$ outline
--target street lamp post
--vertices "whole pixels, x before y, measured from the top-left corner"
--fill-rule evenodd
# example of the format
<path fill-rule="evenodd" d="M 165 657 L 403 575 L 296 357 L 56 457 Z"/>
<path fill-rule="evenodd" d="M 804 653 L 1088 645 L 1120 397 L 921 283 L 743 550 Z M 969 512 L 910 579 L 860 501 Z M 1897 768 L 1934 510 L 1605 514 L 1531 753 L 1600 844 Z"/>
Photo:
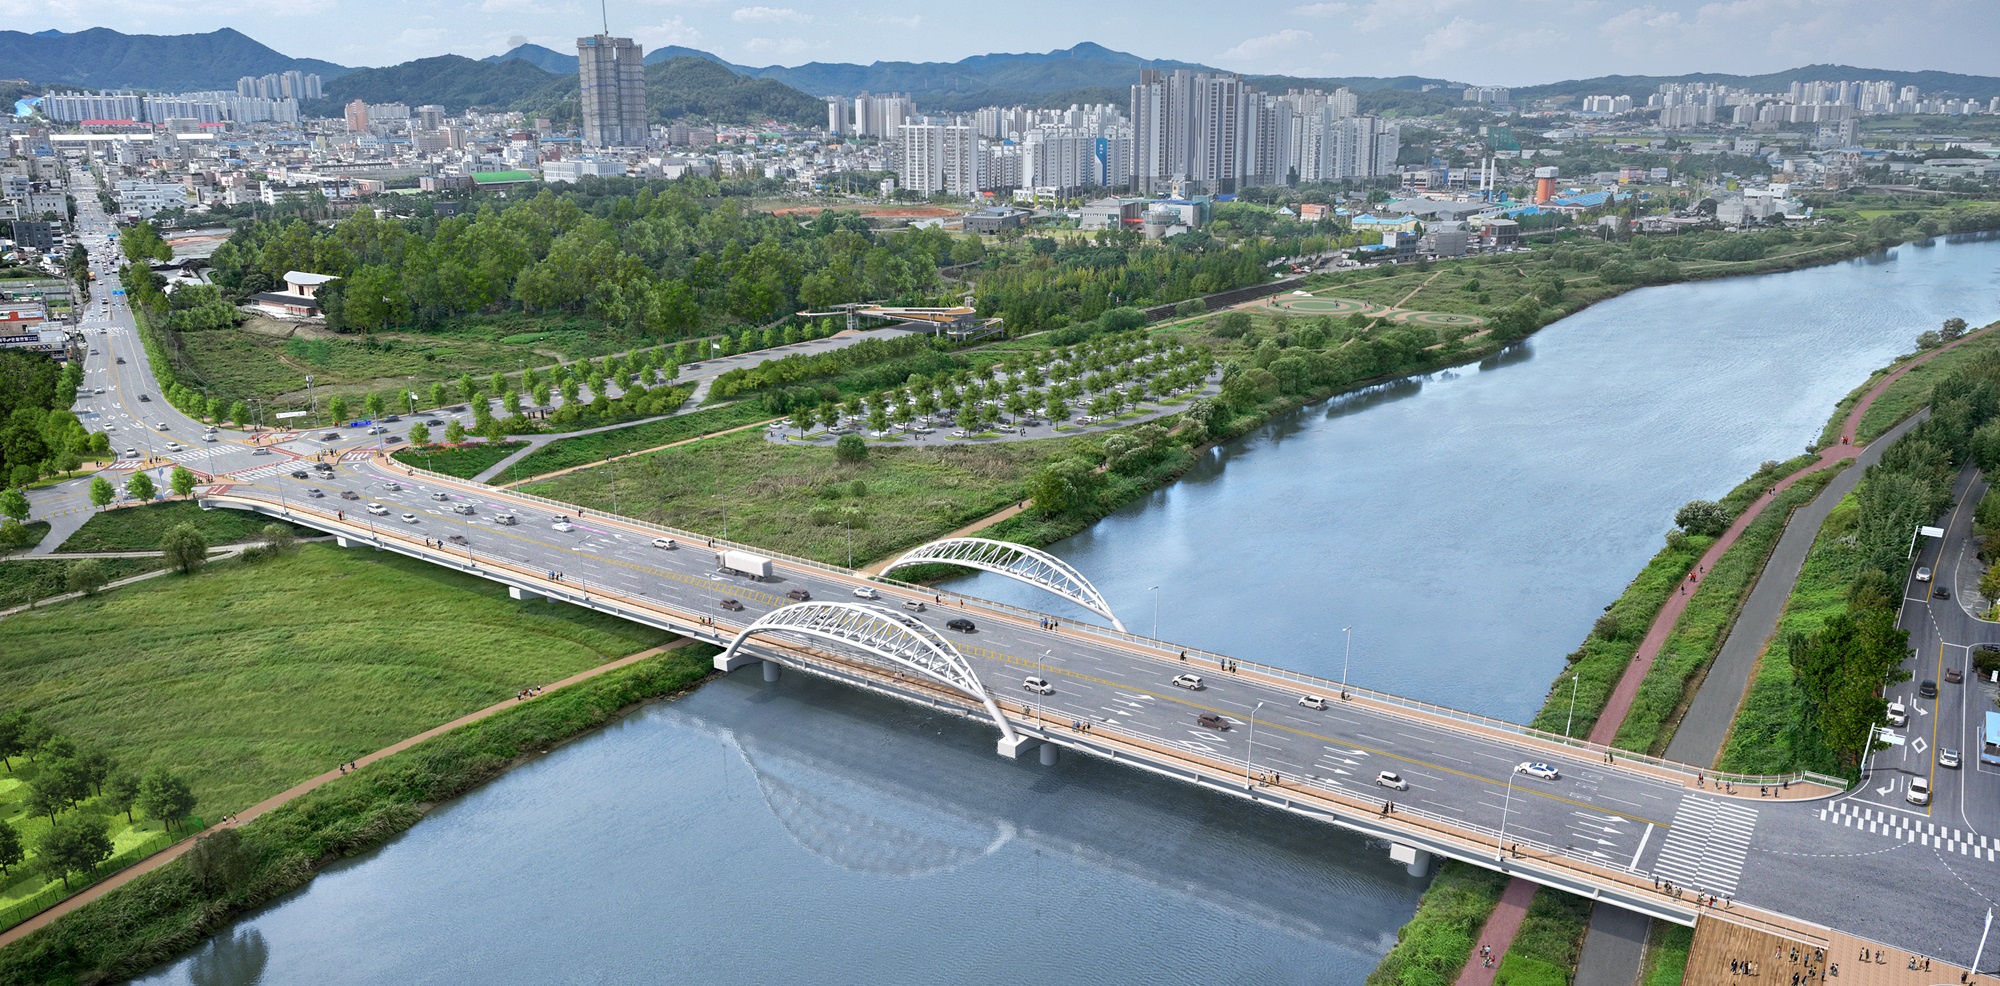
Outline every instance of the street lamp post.
<path fill-rule="evenodd" d="M 1504 843 L 1505 826 L 1511 803 L 1511 791 L 1512 783 L 1517 771 L 1510 771 L 1505 795 L 1499 833 L 1496 840 L 1496 862 L 1505 856 Z"/>
<path fill-rule="evenodd" d="M 1344 701 L 1348 694 L 1347 688 L 1348 676 L 1351 658 L 1351 625 L 1342 627 L 1345 638 L 1343 664 L 1343 672 L 1341 682 L 1341 696 Z"/>
<path fill-rule="evenodd" d="M 1570 738 L 1574 715 L 1574 710 L 1577 694 L 1578 683 L 1581 676 L 1573 670 L 1571 674 L 1572 684 L 1572 696 L 1569 705 L 1568 717 L 1566 720 L 1565 737 Z"/>
<path fill-rule="evenodd" d="M 1155 605 L 1152 639 L 1159 640 L 1158 626 L 1159 620 L 1159 586 L 1156 585 L 1148 588 L 1153 592 Z"/>
<path fill-rule="evenodd" d="M 1041 689 L 1037 689 L 1036 710 L 1036 719 L 1038 724 L 1044 720 L 1044 710 L 1045 694 Z M 1045 649 L 1044 653 L 1037 661 L 1037 678 L 1043 677 L 1045 663 L 1052 659 L 1052 648 Z"/>
<path fill-rule="evenodd" d="M 1254 758 L 1254 743 L 1256 720 L 1257 713 L 1265 703 L 1259 700 L 1253 708 L 1249 718 L 1249 728 L 1246 755 L 1245 778 L 1246 789 L 1253 787 L 1251 779 L 1252 765 Z"/>

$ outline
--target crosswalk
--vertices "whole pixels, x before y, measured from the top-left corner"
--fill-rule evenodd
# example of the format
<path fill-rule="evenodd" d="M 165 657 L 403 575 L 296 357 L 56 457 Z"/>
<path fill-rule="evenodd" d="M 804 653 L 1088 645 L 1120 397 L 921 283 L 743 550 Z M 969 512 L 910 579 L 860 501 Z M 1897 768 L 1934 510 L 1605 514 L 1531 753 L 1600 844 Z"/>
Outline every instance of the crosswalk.
<path fill-rule="evenodd" d="M 252 469 L 236 471 L 228 474 L 236 482 L 249 482 L 285 473 L 297 468 L 303 468 L 291 460 L 281 460 L 267 465 L 259 466 Z"/>
<path fill-rule="evenodd" d="M 1653 869 L 1653 875 L 1687 887 L 1715 894 L 1734 895 L 1758 816 L 1756 808 L 1692 795 L 1683 799 Z"/>
<path fill-rule="evenodd" d="M 1983 859 L 1989 862 L 2000 861 L 2000 838 L 1991 837 L 1936 823 L 1924 818 L 1893 810 L 1870 807 L 1841 801 L 1829 808 L 1823 808 L 1817 813 L 1821 820 L 1847 827 L 1883 835 L 1895 840 L 1934 848 L 1942 852 Z"/>

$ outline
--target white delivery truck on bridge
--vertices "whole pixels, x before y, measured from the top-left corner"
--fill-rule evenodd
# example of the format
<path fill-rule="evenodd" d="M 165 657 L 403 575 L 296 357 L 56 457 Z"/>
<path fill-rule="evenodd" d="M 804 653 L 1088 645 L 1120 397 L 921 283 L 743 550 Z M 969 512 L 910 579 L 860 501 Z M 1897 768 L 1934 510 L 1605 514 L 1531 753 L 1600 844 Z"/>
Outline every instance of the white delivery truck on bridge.
<path fill-rule="evenodd" d="M 726 574 L 741 574 L 760 580 L 771 578 L 773 566 L 771 559 L 740 550 L 729 549 L 722 552 L 719 558 L 719 569 Z"/>

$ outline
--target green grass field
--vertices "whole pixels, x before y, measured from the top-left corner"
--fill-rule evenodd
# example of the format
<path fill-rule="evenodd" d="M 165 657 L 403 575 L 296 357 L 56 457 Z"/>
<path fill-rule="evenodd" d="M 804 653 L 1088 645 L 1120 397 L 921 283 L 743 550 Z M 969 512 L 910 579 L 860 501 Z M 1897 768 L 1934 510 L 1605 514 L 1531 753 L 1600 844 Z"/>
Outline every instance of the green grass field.
<path fill-rule="evenodd" d="M 1580 956 L 1582 941 L 1587 930 L 1591 904 L 1583 898 L 1543 887 L 1535 896 L 1511 946 L 1502 958 L 1494 982 L 1501 986 L 1567 986 Z"/>
<path fill-rule="evenodd" d="M 157 550 L 165 530 L 181 523 L 192 523 L 202 532 L 211 546 L 260 539 L 263 528 L 274 521 L 270 518 L 244 511 L 226 510 L 203 510 L 193 501 L 173 500 L 97 512 L 59 547 L 64 552 L 139 551 Z M 295 536 L 316 536 L 320 532 L 294 527 Z"/>
<path fill-rule="evenodd" d="M 849 528 L 842 521 L 851 517 L 852 553 L 857 565 L 926 541 L 1022 499 L 1024 478 L 1040 463 L 1065 456 L 1078 438 L 949 448 L 942 443 L 871 449 L 867 462 L 852 466 L 836 462 L 831 448 L 774 444 L 754 430 L 679 447 L 526 485 L 524 491 L 594 508 L 611 509 L 611 476 L 618 479 L 618 510 L 626 515 L 704 533 L 722 534 L 725 505 L 729 538 L 838 565 L 847 564 Z"/>
<path fill-rule="evenodd" d="M 1680 986 L 1684 980 L 1686 963 L 1691 952 L 1693 928 L 1655 920 L 1646 950 L 1640 978 L 1640 986 Z"/>
<path fill-rule="evenodd" d="M 524 441 L 501 441 L 497 442 L 482 442 L 458 447 L 426 446 L 404 447 L 391 454 L 393 458 L 406 464 L 461 478 L 472 478 L 527 445 Z"/>
<path fill-rule="evenodd" d="M 50 523 L 46 521 L 31 521 L 22 525 L 27 536 L 25 542 L 17 546 L 0 549 L 0 554 L 9 554 L 19 551 L 25 551 L 37 545 L 46 538 L 51 529 Z"/>
<path fill-rule="evenodd" d="M 596 462 L 631 451 L 651 448 L 770 419 L 774 416 L 756 406 L 755 402 L 741 402 L 701 410 L 639 425 L 554 441 L 525 457 L 518 465 L 520 476 L 531 477 Z"/>
<path fill-rule="evenodd" d="M 67 580 L 70 567 L 77 562 L 71 560 L 37 558 L 0 563 L 0 610 L 69 592 Z M 164 565 L 164 560 L 156 558 L 107 558 L 98 560 L 104 566 L 109 582 L 156 569 Z"/>
<path fill-rule="evenodd" d="M 0 683 L 10 707 L 30 711 L 59 730 L 138 768 L 162 763 L 188 776 L 206 814 L 234 811 L 334 765 L 512 695 L 524 685 L 549 681 L 669 640 L 663 633 L 558 604 L 514 602 L 493 584 L 408 559 L 306 544 L 290 555 L 270 561 L 219 563 L 191 577 L 169 576 L 141 587 L 23 613 L 0 624 Z"/>

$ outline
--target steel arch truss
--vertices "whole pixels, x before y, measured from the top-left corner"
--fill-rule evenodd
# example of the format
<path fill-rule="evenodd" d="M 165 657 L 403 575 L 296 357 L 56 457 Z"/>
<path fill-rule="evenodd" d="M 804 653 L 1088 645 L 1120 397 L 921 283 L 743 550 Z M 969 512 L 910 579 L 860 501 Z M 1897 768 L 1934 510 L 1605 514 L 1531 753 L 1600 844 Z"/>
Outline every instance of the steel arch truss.
<path fill-rule="evenodd" d="M 1032 547 L 982 538 L 962 537 L 934 541 L 907 552 L 883 569 L 883 574 L 898 568 L 917 564 L 940 563 L 959 565 L 993 573 L 1033 585 L 1060 596 L 1108 619 L 1117 630 L 1125 630 L 1105 598 L 1080 572 L 1063 560 Z"/>
<path fill-rule="evenodd" d="M 717 667 L 727 667 L 747 638 L 756 635 L 781 635 L 800 636 L 852 647 L 982 702 L 1008 742 L 1014 739 L 1013 730 L 964 657 L 950 643 L 921 623 L 911 626 L 885 610 L 864 604 L 832 601 L 812 601 L 786 606 L 764 615 L 738 633 L 717 660 Z"/>

